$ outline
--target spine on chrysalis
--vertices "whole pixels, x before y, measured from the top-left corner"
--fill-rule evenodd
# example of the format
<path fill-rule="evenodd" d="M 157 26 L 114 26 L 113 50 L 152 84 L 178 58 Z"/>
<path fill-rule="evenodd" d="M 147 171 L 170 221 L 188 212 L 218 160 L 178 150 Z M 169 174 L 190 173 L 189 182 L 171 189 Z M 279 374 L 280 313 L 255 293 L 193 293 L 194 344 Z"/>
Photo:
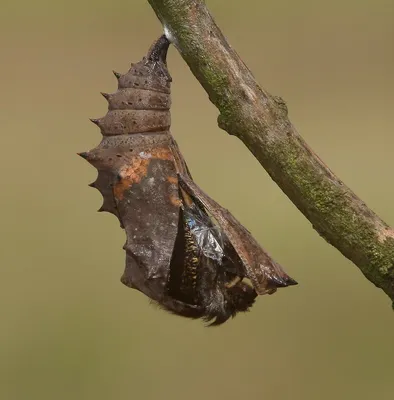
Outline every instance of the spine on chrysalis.
<path fill-rule="evenodd" d="M 170 88 L 171 78 L 166 69 L 162 68 L 161 64 L 165 58 L 168 46 L 160 52 L 156 52 L 157 46 L 152 46 L 146 57 L 142 61 L 132 65 L 128 72 L 124 75 L 114 72 L 114 74 L 118 81 L 118 90 L 113 94 L 101 93 L 108 102 L 108 112 L 104 117 L 97 119 L 91 121 L 100 127 L 103 136 L 111 136 L 140 133 L 155 132 L 163 132 L 169 129 L 171 120 L 170 115 L 171 98 L 170 97 Z M 164 37 L 158 40 L 166 40 Z"/>
<path fill-rule="evenodd" d="M 89 186 L 99 189 L 104 198 L 104 203 L 99 210 L 114 213 L 120 220 L 116 205 L 113 200 L 113 171 L 121 170 L 126 158 L 138 149 L 151 150 L 167 147 L 172 140 L 169 131 L 171 120 L 170 111 L 171 101 L 170 92 L 171 78 L 166 67 L 166 56 L 169 43 L 163 34 L 151 47 L 147 54 L 140 62 L 133 64 L 127 73 L 123 74 L 113 71 L 118 83 L 118 90 L 113 93 L 101 93 L 108 103 L 108 111 L 104 117 L 90 120 L 99 127 L 103 137 L 101 142 L 95 149 L 79 154 L 99 170 L 98 179 Z"/>

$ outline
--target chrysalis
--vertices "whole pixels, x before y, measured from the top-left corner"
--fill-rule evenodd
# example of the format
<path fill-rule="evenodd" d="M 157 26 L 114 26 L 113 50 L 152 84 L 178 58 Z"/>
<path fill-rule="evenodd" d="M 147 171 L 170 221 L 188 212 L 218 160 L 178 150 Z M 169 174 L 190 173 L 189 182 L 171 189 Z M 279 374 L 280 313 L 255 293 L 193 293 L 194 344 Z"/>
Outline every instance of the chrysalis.
<path fill-rule="evenodd" d="M 194 182 L 179 148 L 170 133 L 170 90 L 171 78 L 167 69 L 166 58 L 169 42 L 163 34 L 151 47 L 142 61 L 133 65 L 125 75 L 115 73 L 118 83 L 118 90 L 112 94 L 103 93 L 109 104 L 107 113 L 103 118 L 91 120 L 100 128 L 103 137 L 101 143 L 95 148 L 80 155 L 98 169 L 98 178 L 90 186 L 97 188 L 105 199 L 100 210 L 115 214 L 126 233 L 126 266 L 121 281 L 129 287 L 139 290 L 166 310 L 178 315 L 191 318 L 201 318 L 213 325 L 221 324 L 240 311 L 247 311 L 253 304 L 257 295 L 274 293 L 278 288 L 297 284 L 259 245 L 247 230 L 228 212 L 203 192 Z"/>

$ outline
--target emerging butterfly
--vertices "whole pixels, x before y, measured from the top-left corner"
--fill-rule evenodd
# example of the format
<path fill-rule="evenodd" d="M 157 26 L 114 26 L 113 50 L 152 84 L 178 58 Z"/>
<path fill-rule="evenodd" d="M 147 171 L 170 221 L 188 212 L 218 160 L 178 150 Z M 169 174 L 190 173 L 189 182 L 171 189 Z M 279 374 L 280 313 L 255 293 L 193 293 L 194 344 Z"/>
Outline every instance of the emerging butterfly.
<path fill-rule="evenodd" d="M 171 78 L 167 69 L 166 58 L 169 42 L 163 34 L 151 47 L 146 57 L 123 75 L 114 73 L 118 80 L 118 90 L 112 94 L 103 93 L 109 104 L 109 110 L 103 118 L 91 120 L 100 127 L 103 137 L 101 143 L 91 151 L 78 154 L 98 169 L 98 179 L 90 185 L 98 189 L 104 197 L 104 203 L 100 210 L 109 212 L 117 216 L 126 233 L 126 267 L 121 280 L 126 286 L 139 290 L 166 310 L 178 315 L 191 318 L 201 318 L 215 326 L 221 324 L 241 311 L 247 311 L 253 304 L 257 295 L 272 294 L 279 288 L 297 284 L 260 246 L 250 233 L 229 212 L 214 201 L 195 184 L 184 159 L 170 131 L 170 88 Z"/>

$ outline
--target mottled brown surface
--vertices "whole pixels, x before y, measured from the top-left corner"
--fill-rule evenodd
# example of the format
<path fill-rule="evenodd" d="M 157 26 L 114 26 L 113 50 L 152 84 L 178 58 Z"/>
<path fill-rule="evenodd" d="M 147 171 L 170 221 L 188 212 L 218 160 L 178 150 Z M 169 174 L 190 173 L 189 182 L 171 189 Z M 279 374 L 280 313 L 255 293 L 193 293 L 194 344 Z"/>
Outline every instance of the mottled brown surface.
<path fill-rule="evenodd" d="M 174 182 L 176 175 L 173 156 L 169 148 L 171 137 L 168 131 L 170 123 L 170 77 L 159 55 L 155 55 L 156 47 L 152 47 L 140 63 L 133 64 L 125 75 L 115 73 L 118 83 L 118 91 L 112 94 L 103 94 L 109 103 L 107 114 L 102 118 L 91 121 L 100 127 L 103 138 L 98 147 L 80 155 L 98 169 L 98 179 L 91 185 L 98 189 L 103 196 L 104 202 L 101 210 L 110 212 L 117 216 L 126 233 L 127 239 L 124 249 L 126 250 L 126 268 L 121 280 L 125 285 L 137 289 L 158 302 L 162 302 L 165 295 L 163 288 L 168 279 L 169 267 L 178 227 L 179 209 L 178 187 Z"/>
<path fill-rule="evenodd" d="M 296 284 L 282 269 L 258 244 L 244 227 L 226 210 L 203 193 L 193 181 L 186 163 L 175 141 L 168 130 L 170 121 L 170 94 L 158 92 L 160 88 L 168 90 L 171 79 L 166 66 L 166 55 L 169 42 L 163 35 L 155 43 L 141 62 L 134 64 L 126 75 L 129 80 L 122 81 L 117 92 L 110 95 L 103 94 L 109 104 L 106 116 L 92 121 L 100 127 L 103 139 L 97 147 L 80 155 L 97 168 L 99 172 L 97 180 L 91 185 L 99 190 L 105 199 L 101 209 L 117 216 L 126 233 L 126 268 L 121 280 L 126 285 L 142 292 L 166 309 L 179 315 L 211 321 L 213 325 L 222 324 L 239 312 L 245 312 L 252 306 L 257 295 L 275 292 L 277 287 L 284 287 Z M 218 221 L 220 233 L 211 234 L 211 229 L 216 230 L 209 213 Z M 142 79 L 141 87 L 135 89 L 135 76 Z M 179 179 L 188 183 L 187 189 L 179 187 Z M 189 223 L 198 228 L 198 233 L 192 233 Z M 242 282 L 242 278 L 250 278 L 252 285 Z M 205 241 L 203 245 L 198 244 L 201 236 Z M 124 87 L 128 81 L 134 88 Z M 119 82 L 122 75 L 115 73 Z M 196 285 L 182 284 L 191 281 Z"/>
<path fill-rule="evenodd" d="M 118 173 L 118 181 L 114 186 L 114 195 L 117 200 L 123 200 L 124 192 L 134 184 L 139 184 L 143 178 L 147 177 L 149 165 L 152 159 L 173 161 L 173 157 L 171 151 L 167 148 L 155 148 L 148 152 L 142 152 L 141 156 L 132 157 L 126 161 L 124 165 L 119 168 Z M 168 177 L 169 183 L 174 184 L 176 179 L 175 177 Z"/>
<path fill-rule="evenodd" d="M 169 110 L 171 105 L 171 99 L 169 94 L 145 89 L 127 88 L 122 89 L 124 90 L 120 90 L 115 93 L 111 94 L 102 93 L 107 100 L 109 110 L 120 110 L 124 109 L 141 110 Z"/>
<path fill-rule="evenodd" d="M 168 130 L 170 126 L 170 115 L 168 111 L 154 110 L 127 110 L 123 109 L 121 110 L 112 110 L 107 112 L 106 116 L 97 120 L 97 124 L 100 128 L 103 135 L 107 136 L 112 135 L 119 135 L 136 133 L 164 131 Z"/>

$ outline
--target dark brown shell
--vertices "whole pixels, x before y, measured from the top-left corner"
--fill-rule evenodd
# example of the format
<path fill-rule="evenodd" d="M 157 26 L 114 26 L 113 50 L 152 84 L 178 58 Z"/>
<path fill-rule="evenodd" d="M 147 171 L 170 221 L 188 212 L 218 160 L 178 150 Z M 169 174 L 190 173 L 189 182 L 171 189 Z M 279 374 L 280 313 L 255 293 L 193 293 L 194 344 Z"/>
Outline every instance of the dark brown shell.
<path fill-rule="evenodd" d="M 92 121 L 100 127 L 103 138 L 99 145 L 88 152 L 79 154 L 99 170 L 97 180 L 90 185 L 99 190 L 105 200 L 100 210 L 109 212 L 117 216 L 122 226 L 126 231 L 127 241 L 124 247 L 127 253 L 126 270 L 121 282 L 143 292 L 155 300 L 160 301 L 164 287 L 168 279 L 170 263 L 178 228 L 179 210 L 180 203 L 178 190 L 176 169 L 170 148 L 172 138 L 168 130 L 170 125 L 170 78 L 165 63 L 165 56 L 168 46 L 164 46 L 163 53 L 157 53 L 157 43 L 140 62 L 132 65 L 125 75 L 115 74 L 118 80 L 118 90 L 112 94 L 102 94 L 109 102 L 108 113 L 103 117 Z"/>
<path fill-rule="evenodd" d="M 170 94 L 171 78 L 166 67 L 166 56 L 169 42 L 163 35 L 153 44 L 148 53 L 139 63 L 133 64 L 125 75 L 114 73 L 118 80 L 118 90 L 113 94 L 102 93 L 108 103 L 108 112 L 104 117 L 92 120 L 100 129 L 103 136 L 99 145 L 93 149 L 80 155 L 98 169 L 98 177 L 90 186 L 97 188 L 105 200 L 99 211 L 106 211 L 115 215 L 126 232 L 126 266 L 121 281 L 126 285 L 142 292 L 170 312 L 192 318 L 203 318 L 217 325 L 222 323 L 240 311 L 247 311 L 252 305 L 257 294 L 274 293 L 277 288 L 297 284 L 259 245 L 246 229 L 228 212 L 202 191 L 193 181 L 185 161 L 169 130 L 171 121 L 170 112 L 171 101 Z M 216 247 L 206 247 L 200 243 L 197 231 L 192 229 L 192 225 L 209 234 Z M 241 281 L 245 277 L 250 279 L 253 286 Z"/>

